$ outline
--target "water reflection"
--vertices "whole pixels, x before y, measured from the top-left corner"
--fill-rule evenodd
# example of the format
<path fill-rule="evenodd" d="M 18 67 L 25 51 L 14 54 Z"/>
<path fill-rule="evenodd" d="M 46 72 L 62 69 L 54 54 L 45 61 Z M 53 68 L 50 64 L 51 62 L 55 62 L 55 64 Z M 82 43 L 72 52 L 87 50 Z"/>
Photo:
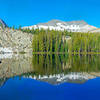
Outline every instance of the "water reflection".
<path fill-rule="evenodd" d="M 13 55 L 13 56 L 9 58 L 10 57 L 6 56 L 5 57 L 1 59 L 0 68 L 0 86 L 2 86 L 6 81 L 7 80 L 12 77 L 17 76 L 24 75 L 22 74 L 33 72 L 32 61 L 32 56 L 24 54 L 22 55 L 18 55 L 17 54 Z"/>
<path fill-rule="evenodd" d="M 15 77 L 14 79 L 8 79 L 8 80 L 2 88 L 0 88 L 0 100 L 99 100 L 100 98 L 100 78 L 98 78 L 90 80 L 83 84 L 79 84 L 65 83 L 58 85 L 55 86 L 44 82 L 42 82 L 32 79 L 23 78 L 19 79 L 19 77 Z"/>
<path fill-rule="evenodd" d="M 13 55 L 13 57 L 11 58 L 6 58 L 2 59 L 2 61 L 0 65 L 0 85 L 3 85 L 7 79 L 12 78 L 10 77 L 18 76 L 26 78 L 29 78 L 42 81 L 47 82 L 51 84 L 59 84 L 67 82 L 72 83 L 85 83 L 87 80 L 95 78 L 100 76 L 100 63 L 99 58 L 100 60 L 100 55 L 65 55 L 36 55 L 30 56 L 32 55 L 19 54 L 21 55 Z"/>
<path fill-rule="evenodd" d="M 100 98 L 100 72 L 100 63 L 99 58 L 100 60 L 100 55 L 52 55 L 28 55 L 22 54 L 20 55 L 13 55 L 12 58 L 3 58 L 1 59 L 0 68 L 0 100 L 68 100 L 99 100 Z"/>
<path fill-rule="evenodd" d="M 98 55 L 74 55 L 70 56 L 66 55 L 34 55 L 33 58 L 33 66 L 35 70 L 38 73 L 42 75 L 46 74 L 48 75 L 60 73 L 65 73 L 65 74 L 69 72 L 99 72 L 100 70 L 100 66 L 99 68 L 100 64 L 100 56 Z"/>
<path fill-rule="evenodd" d="M 5 54 L 0 54 L 0 59 L 5 59 L 9 58 L 9 59 L 13 57 L 13 53 L 3 53 Z"/>
<path fill-rule="evenodd" d="M 33 55 L 33 59 L 32 64 L 33 62 L 33 67 L 35 74 L 31 74 L 27 76 L 27 75 L 24 77 L 28 77 L 39 80 L 46 81 L 52 84 L 58 84 L 66 82 L 79 83 L 83 83 L 90 79 L 97 77 L 95 76 L 100 76 L 100 66 L 99 68 L 100 62 L 99 60 L 100 56 L 98 55 L 69 55 L 71 56 L 67 55 Z"/>

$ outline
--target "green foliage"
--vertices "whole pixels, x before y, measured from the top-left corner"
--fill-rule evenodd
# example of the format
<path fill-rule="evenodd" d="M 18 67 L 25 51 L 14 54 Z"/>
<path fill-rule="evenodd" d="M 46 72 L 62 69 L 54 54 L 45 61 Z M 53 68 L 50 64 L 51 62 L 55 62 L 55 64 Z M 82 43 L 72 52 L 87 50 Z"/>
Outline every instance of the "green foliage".
<path fill-rule="evenodd" d="M 27 28 L 25 29 L 21 29 L 21 31 L 28 33 L 34 34 L 38 34 L 39 33 L 39 29 L 33 29 L 35 28 L 31 29 Z"/>
<path fill-rule="evenodd" d="M 98 33 L 76 33 L 72 35 L 71 44 L 70 51 L 73 52 L 100 52 L 100 34 Z"/>
<path fill-rule="evenodd" d="M 18 29 L 21 30 L 21 24 Z"/>
<path fill-rule="evenodd" d="M 12 27 L 13 31 L 15 28 L 14 24 Z"/>
<path fill-rule="evenodd" d="M 3 27 L 2 22 L 1 24 L 0 22 L 0 27 L 4 28 Z"/>
<path fill-rule="evenodd" d="M 34 34 L 33 39 L 32 45 L 33 47 L 33 52 L 57 52 L 72 53 L 89 53 L 100 52 L 100 33 L 89 33 L 73 32 L 75 33 L 71 32 L 63 31 L 64 32 L 60 31 L 49 30 L 45 30 L 41 29 L 42 30 L 36 29 L 31 29 L 33 30 L 28 29 L 24 29 L 21 31 L 25 32 L 29 32 L 28 33 Z M 68 37 L 69 35 L 70 39 L 66 38 L 67 35 Z"/>
<path fill-rule="evenodd" d="M 64 32 L 58 31 L 51 30 L 53 31 L 48 30 L 46 31 L 42 29 L 43 30 L 41 30 L 36 34 L 33 36 L 33 40 L 32 44 L 33 48 L 33 52 L 65 52 L 66 48 L 65 50 L 65 46 L 67 49 L 67 45 L 66 47 L 67 43 L 65 40 L 65 36 L 66 36 Z"/>

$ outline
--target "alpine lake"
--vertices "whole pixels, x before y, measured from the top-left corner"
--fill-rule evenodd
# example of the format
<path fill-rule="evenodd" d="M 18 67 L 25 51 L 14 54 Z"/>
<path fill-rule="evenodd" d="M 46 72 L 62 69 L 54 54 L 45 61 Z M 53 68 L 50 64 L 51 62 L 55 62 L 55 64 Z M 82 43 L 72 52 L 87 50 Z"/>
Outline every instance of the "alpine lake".
<path fill-rule="evenodd" d="M 56 54 L 36 54 L 32 55 L 28 54 L 0 54 L 0 100 L 100 100 L 100 55 L 92 55 L 74 55 Z"/>

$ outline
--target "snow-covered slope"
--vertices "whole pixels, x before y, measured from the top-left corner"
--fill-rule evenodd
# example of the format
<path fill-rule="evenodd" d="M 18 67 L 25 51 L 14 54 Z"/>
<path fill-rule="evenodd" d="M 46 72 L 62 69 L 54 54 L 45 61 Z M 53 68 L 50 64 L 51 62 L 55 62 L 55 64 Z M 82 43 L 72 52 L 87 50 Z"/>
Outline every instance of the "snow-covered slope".
<path fill-rule="evenodd" d="M 79 21 L 74 21 L 66 22 L 58 20 L 52 20 L 46 23 L 41 23 L 36 25 L 23 27 L 23 29 L 29 28 L 30 29 L 43 29 L 47 30 L 45 29 L 55 30 L 64 31 L 65 30 L 73 32 L 88 32 L 94 30 L 98 29 L 97 28 L 93 26 L 89 25 L 84 21 L 83 20 Z"/>

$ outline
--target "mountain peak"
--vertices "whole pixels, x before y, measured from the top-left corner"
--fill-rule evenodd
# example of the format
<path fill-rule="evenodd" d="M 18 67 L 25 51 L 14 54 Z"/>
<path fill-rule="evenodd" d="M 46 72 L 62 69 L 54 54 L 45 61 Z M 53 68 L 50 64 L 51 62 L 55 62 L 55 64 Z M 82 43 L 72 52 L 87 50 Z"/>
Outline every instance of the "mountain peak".
<path fill-rule="evenodd" d="M 78 20 L 76 21 L 69 21 L 65 23 L 70 24 L 81 25 L 88 25 L 88 23 L 83 20 Z"/>
<path fill-rule="evenodd" d="M 55 19 L 51 20 L 47 22 L 55 22 L 55 23 L 59 22 L 63 22 L 63 21 Z"/>
<path fill-rule="evenodd" d="M 60 23 L 65 24 L 66 22 L 60 20 L 54 19 L 52 20 L 51 20 L 45 23 L 41 23 L 37 25 L 45 25 L 50 26 L 54 26 L 58 23 Z"/>
<path fill-rule="evenodd" d="M 45 23 L 41 23 L 36 25 L 25 27 L 23 27 L 23 29 L 27 28 L 34 29 L 32 28 L 37 29 L 43 29 L 48 30 L 46 29 L 55 30 L 62 31 L 66 30 L 72 32 L 90 32 L 92 30 L 98 29 L 95 27 L 90 25 L 86 22 L 83 20 L 69 21 L 65 22 L 67 21 L 63 21 L 54 19 Z"/>

